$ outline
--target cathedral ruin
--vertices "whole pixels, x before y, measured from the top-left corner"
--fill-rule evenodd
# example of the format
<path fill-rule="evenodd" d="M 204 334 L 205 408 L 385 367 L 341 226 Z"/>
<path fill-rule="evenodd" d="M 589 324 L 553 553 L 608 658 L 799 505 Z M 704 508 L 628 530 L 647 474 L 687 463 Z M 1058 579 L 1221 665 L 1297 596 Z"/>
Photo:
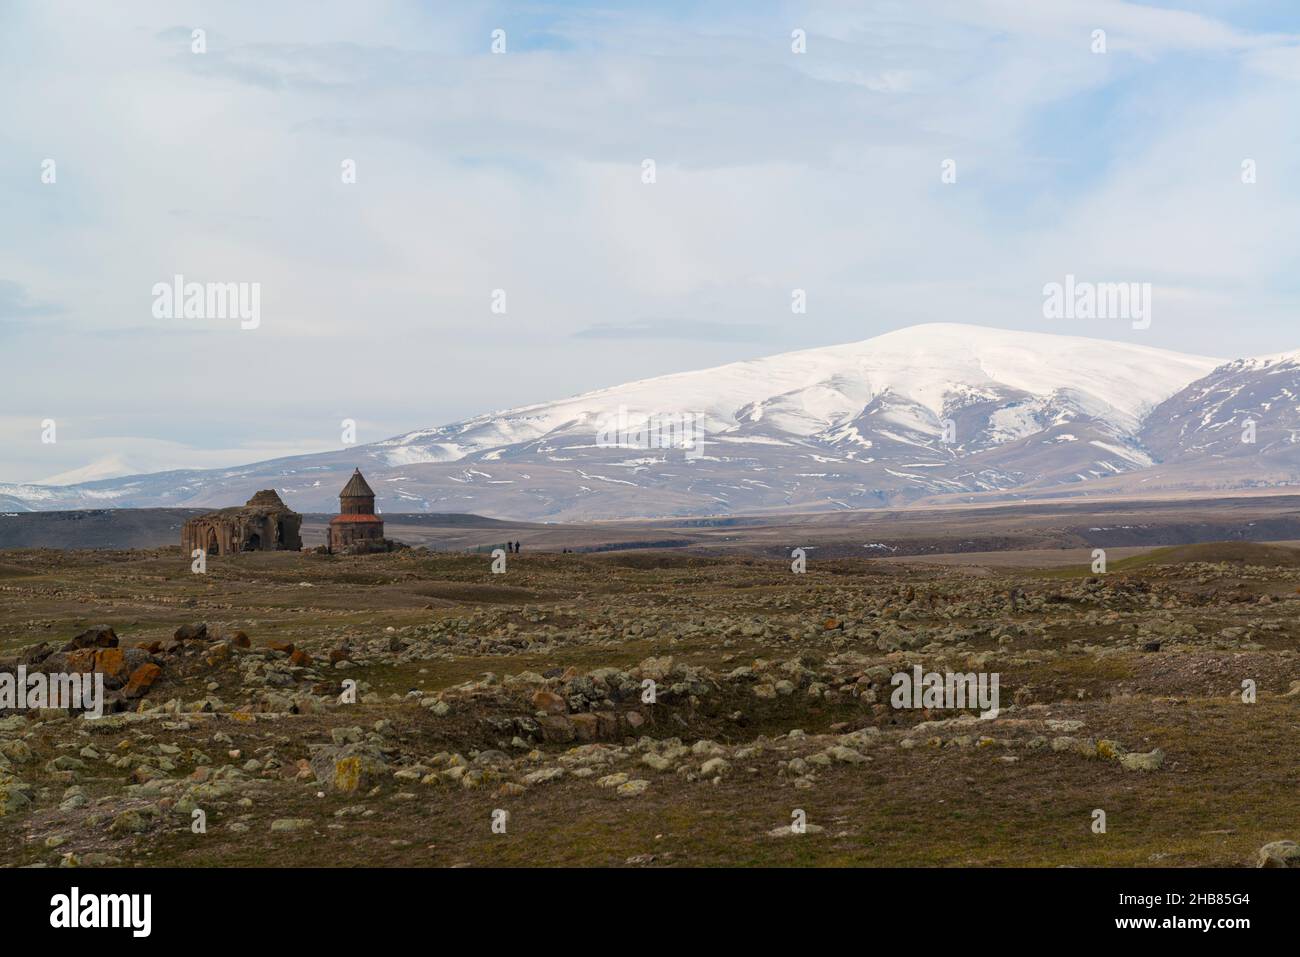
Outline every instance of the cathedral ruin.
<path fill-rule="evenodd" d="M 200 548 L 209 556 L 226 555 L 252 551 L 299 550 L 303 547 L 300 533 L 302 517 L 287 507 L 274 490 L 258 491 L 244 506 L 226 508 L 191 519 L 184 524 L 182 531 L 182 547 L 187 555 Z"/>

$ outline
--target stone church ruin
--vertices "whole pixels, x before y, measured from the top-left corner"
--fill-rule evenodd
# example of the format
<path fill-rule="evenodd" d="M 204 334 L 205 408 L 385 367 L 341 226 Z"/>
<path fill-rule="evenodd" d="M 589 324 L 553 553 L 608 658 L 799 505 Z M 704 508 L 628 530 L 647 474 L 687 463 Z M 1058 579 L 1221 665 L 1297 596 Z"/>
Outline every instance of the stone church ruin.
<path fill-rule="evenodd" d="M 375 494 L 357 468 L 340 494 L 340 513 L 329 522 L 327 549 L 329 553 L 350 555 L 392 551 L 403 546 L 384 538 L 384 522 L 375 513 Z"/>
<path fill-rule="evenodd" d="M 302 516 L 287 507 L 274 490 L 258 491 L 244 506 L 222 509 L 190 519 L 182 527 L 182 547 L 187 557 L 199 548 L 209 556 L 223 556 L 258 551 L 303 550 L 301 534 Z M 358 555 L 399 550 L 408 546 L 384 537 L 384 522 L 375 512 L 375 494 L 357 468 L 340 493 L 340 512 L 328 524 L 325 544 L 314 549 L 319 553 L 342 555 Z"/>
<path fill-rule="evenodd" d="M 226 508 L 191 519 L 184 524 L 182 531 L 182 548 L 187 555 L 199 548 L 211 556 L 236 554 L 242 552 L 284 550 L 299 550 L 303 547 L 300 533 L 302 516 L 287 507 L 274 490 L 258 491 L 244 506 Z"/>

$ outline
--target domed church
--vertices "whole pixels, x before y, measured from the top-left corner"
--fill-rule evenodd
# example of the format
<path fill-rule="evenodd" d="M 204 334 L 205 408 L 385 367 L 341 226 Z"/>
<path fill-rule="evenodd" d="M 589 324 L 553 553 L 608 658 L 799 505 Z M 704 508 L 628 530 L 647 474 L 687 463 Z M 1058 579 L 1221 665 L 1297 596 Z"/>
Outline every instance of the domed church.
<path fill-rule="evenodd" d="M 328 532 L 328 551 L 334 554 L 362 554 L 370 552 L 391 551 L 395 545 L 384 538 L 384 523 L 375 513 L 375 494 L 357 468 L 353 475 L 340 493 L 340 513 L 330 521 Z"/>

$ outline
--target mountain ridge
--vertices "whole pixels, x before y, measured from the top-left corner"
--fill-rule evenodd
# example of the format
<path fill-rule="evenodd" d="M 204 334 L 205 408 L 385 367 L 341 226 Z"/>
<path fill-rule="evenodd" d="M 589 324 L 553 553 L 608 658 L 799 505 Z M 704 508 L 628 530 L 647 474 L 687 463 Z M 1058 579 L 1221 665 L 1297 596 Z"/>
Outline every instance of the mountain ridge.
<path fill-rule="evenodd" d="M 460 511 L 530 521 L 618 519 L 897 506 L 938 497 L 1033 494 L 1128 487 L 1154 469 L 1165 467 L 1221 485 L 1229 458 L 1243 487 L 1250 487 L 1254 457 L 1261 481 L 1287 484 L 1300 478 L 1299 446 L 1278 438 L 1300 420 L 1300 352 L 1224 360 L 1115 341 L 932 322 L 848 344 L 819 347 L 634 381 L 556 400 L 500 410 L 338 451 L 285 457 L 228 469 L 176 470 L 61 486 L 0 485 L 0 508 L 207 507 L 234 504 L 260 488 L 274 487 L 298 511 L 328 511 L 352 468 L 360 466 L 374 485 L 380 507 L 393 511 Z M 1263 444 L 1229 442 L 1247 415 L 1253 416 Z"/>

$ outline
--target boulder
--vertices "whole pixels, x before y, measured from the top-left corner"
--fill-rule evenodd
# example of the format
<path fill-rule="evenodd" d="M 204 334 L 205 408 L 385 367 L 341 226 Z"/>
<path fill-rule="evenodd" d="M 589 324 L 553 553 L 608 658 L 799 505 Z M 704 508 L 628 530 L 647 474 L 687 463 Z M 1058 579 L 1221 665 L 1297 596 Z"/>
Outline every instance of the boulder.
<path fill-rule="evenodd" d="M 137 698 L 142 696 L 149 690 L 159 677 L 162 669 L 156 664 L 149 662 L 141 665 L 132 672 L 123 692 L 125 698 Z"/>
<path fill-rule="evenodd" d="M 28 793 L 30 789 L 24 782 L 0 772 L 0 817 L 24 810 L 32 803 Z"/>
<path fill-rule="evenodd" d="M 597 734 L 600 739 L 611 739 L 617 737 L 619 730 L 619 725 L 618 716 L 613 712 L 595 712 L 598 724 Z"/>
<path fill-rule="evenodd" d="M 570 721 L 574 729 L 575 735 L 579 741 L 588 742 L 597 740 L 599 736 L 599 720 L 596 714 L 585 713 L 571 716 Z"/>
<path fill-rule="evenodd" d="M 118 643 L 118 638 L 111 627 L 99 625 L 86 630 L 73 638 L 63 647 L 62 651 L 70 651 L 87 648 L 101 648 L 116 647 Z"/>
<path fill-rule="evenodd" d="M 535 710 L 544 712 L 549 715 L 561 715 L 566 713 L 568 709 L 565 700 L 559 695 L 547 690 L 538 690 L 532 697 L 532 705 Z"/>
<path fill-rule="evenodd" d="M 126 649 L 113 647 L 101 649 L 95 653 L 93 670 L 104 675 L 106 683 L 111 687 L 117 687 L 130 676 L 127 668 Z"/>
<path fill-rule="evenodd" d="M 48 642 L 41 642 L 23 650 L 19 656 L 19 662 L 30 667 L 46 659 L 53 651 L 53 649 Z"/>
<path fill-rule="evenodd" d="M 1263 868 L 1300 868 L 1300 844 L 1290 840 L 1283 840 L 1269 843 L 1260 848 L 1257 853 L 1256 866 Z"/>
<path fill-rule="evenodd" d="M 641 679 L 651 679 L 657 682 L 665 680 L 673 670 L 674 662 L 672 656 L 665 656 L 661 658 L 648 657 L 639 664 L 638 669 Z"/>
<path fill-rule="evenodd" d="M 1165 753 L 1158 748 L 1150 752 L 1144 753 L 1131 752 L 1119 756 L 1119 761 L 1124 770 L 1135 771 L 1151 771 L 1158 770 L 1163 764 Z"/>
<path fill-rule="evenodd" d="M 657 771 L 663 772 L 669 770 L 672 766 L 671 760 L 664 756 L 655 752 L 647 752 L 642 757 L 642 763 Z"/>
<path fill-rule="evenodd" d="M 387 775 L 387 765 L 381 753 L 371 745 L 353 742 L 342 747 L 325 747 L 318 750 L 310 759 L 310 766 L 318 782 L 332 790 L 342 793 L 352 793 L 362 790 L 367 790 Z"/>
<path fill-rule="evenodd" d="M 730 765 L 723 757 L 715 757 L 706 761 L 701 765 L 700 770 L 701 775 L 709 778 L 721 775 L 730 770 Z"/>
<path fill-rule="evenodd" d="M 64 657 L 62 670 L 73 673 L 92 673 L 95 669 L 97 649 L 93 647 L 80 648 L 69 651 Z"/>
<path fill-rule="evenodd" d="M 289 832 L 301 830 L 311 827 L 312 823 L 311 819 L 299 818 L 282 818 L 272 821 L 269 829 L 273 832 Z"/>
<path fill-rule="evenodd" d="M 122 812 L 115 816 L 109 827 L 109 832 L 113 834 L 135 834 L 142 833 L 149 829 L 150 824 L 148 820 L 140 811 L 132 809 Z"/>
<path fill-rule="evenodd" d="M 566 715 L 546 715 L 536 720 L 541 730 L 544 740 L 551 742 L 565 743 L 574 740 L 576 732 L 573 722 Z"/>

